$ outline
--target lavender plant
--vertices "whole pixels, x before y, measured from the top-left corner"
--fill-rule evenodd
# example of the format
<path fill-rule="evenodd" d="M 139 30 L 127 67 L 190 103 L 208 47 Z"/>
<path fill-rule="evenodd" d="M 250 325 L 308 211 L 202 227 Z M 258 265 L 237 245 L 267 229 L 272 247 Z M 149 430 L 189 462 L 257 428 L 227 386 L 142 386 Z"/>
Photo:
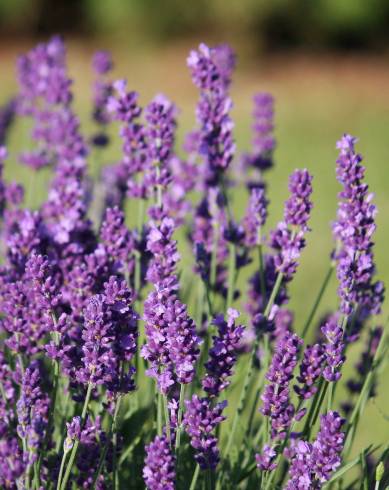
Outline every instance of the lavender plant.
<path fill-rule="evenodd" d="M 300 330 L 288 305 L 290 283 L 298 272 L 299 260 L 309 242 L 313 176 L 305 168 L 293 171 L 283 217 L 272 231 L 266 232 L 268 213 L 268 173 L 273 165 L 276 147 L 273 96 L 263 92 L 254 97 L 253 150 L 239 155 L 234 141 L 229 90 L 236 57 L 228 46 L 209 47 L 202 44 L 188 56 L 188 67 L 199 94 L 196 128 L 187 135 L 182 153 L 176 150 L 177 111 L 172 101 L 159 94 L 143 109 L 136 92 L 128 89 L 126 80 L 108 80 L 113 64 L 110 53 L 99 51 L 93 58 L 94 81 L 91 113 L 95 126 L 92 134 L 83 135 L 75 112 L 64 43 L 58 36 L 20 57 L 18 64 L 19 92 L 0 110 L 0 201 L 2 256 L 0 275 L 0 487 L 6 489 L 131 489 L 282 489 L 356 488 L 354 478 L 366 488 L 383 489 L 389 483 L 388 446 L 371 444 L 363 449 L 356 441 L 369 400 L 375 395 L 387 357 L 387 327 L 377 324 L 384 298 L 384 285 L 375 278 L 373 247 L 376 211 L 353 136 L 343 135 L 337 144 L 336 176 L 342 186 L 336 220 L 333 225 L 334 249 L 328 256 L 329 270 Z M 4 181 L 3 168 L 8 158 L 6 147 L 14 118 L 31 119 L 33 149 L 18 148 L 16 157 L 35 174 L 49 166 L 52 176 L 46 198 L 37 209 L 30 209 L 21 185 Z M 333 269 L 337 269 L 339 307 L 315 325 L 316 313 Z M 108 166 L 105 152 L 117 123 L 122 144 L 121 160 Z M 344 381 L 344 371 L 349 363 L 349 346 L 359 342 L 362 353 L 353 378 Z M 242 219 L 238 217 L 234 200 L 247 192 L 247 209 Z M 246 285 L 240 286 L 239 273 L 249 267 L 252 275 Z M 351 393 L 345 400 L 342 385 Z"/>

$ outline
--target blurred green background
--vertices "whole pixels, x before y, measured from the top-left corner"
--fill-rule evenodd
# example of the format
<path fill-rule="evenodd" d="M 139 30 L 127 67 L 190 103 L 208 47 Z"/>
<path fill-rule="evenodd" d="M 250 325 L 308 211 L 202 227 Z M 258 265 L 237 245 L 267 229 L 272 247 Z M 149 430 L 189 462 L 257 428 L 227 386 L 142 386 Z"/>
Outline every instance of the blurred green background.
<path fill-rule="evenodd" d="M 228 42 L 235 48 L 239 58 L 232 91 L 235 107 L 233 113 L 239 150 L 248 150 L 250 141 L 251 97 L 257 90 L 271 91 L 276 99 L 276 135 L 278 142 L 275 167 L 268 176 L 271 205 L 268 227 L 273 227 L 281 217 L 283 202 L 287 196 L 287 177 L 295 167 L 307 167 L 314 175 L 314 207 L 311 233 L 296 277 L 291 286 L 291 306 L 296 314 L 296 330 L 299 331 L 308 314 L 328 266 L 328 257 L 332 247 L 330 222 L 335 218 L 338 187 L 335 177 L 336 141 L 346 131 L 360 138 L 358 148 L 365 157 L 367 179 L 379 210 L 375 249 L 379 276 L 389 284 L 389 255 L 386 248 L 389 237 L 389 26 L 389 2 L 385 0 L 199 0 L 192 1 L 179 0 L 0 0 L 0 57 L 1 61 L 0 102 L 4 102 L 16 91 L 14 66 L 17 55 L 53 33 L 62 33 L 67 41 L 70 72 L 75 81 L 75 105 L 86 133 L 93 129 L 90 120 L 92 75 L 89 63 L 94 50 L 103 48 L 112 50 L 115 63 L 114 77 L 127 77 L 131 88 L 141 92 L 141 102 L 146 103 L 156 92 L 163 92 L 175 101 L 180 109 L 179 138 L 195 124 L 194 110 L 197 93 L 191 82 L 186 65 L 188 50 L 202 41 L 209 43 Z M 19 122 L 11 132 L 10 147 L 11 157 L 6 172 L 8 178 L 18 179 L 26 184 L 28 200 L 35 205 L 44 199 L 49 175 L 44 173 L 32 184 L 32 175 L 17 163 L 18 151 L 31 145 L 27 126 Z M 359 445 L 388 439 L 389 425 L 381 413 L 389 404 L 389 390 L 379 389 L 377 400 L 369 405 L 369 423 L 361 426 Z M 334 277 L 319 312 L 337 308 L 336 281 Z M 242 214 L 244 199 L 235 199 L 234 210 L 238 216 Z M 106 160 L 114 160 L 118 150 L 111 149 Z M 351 350 L 352 358 L 357 355 L 358 347 Z M 248 274 L 240 278 L 243 288 Z M 389 312 L 386 304 L 384 314 Z"/>

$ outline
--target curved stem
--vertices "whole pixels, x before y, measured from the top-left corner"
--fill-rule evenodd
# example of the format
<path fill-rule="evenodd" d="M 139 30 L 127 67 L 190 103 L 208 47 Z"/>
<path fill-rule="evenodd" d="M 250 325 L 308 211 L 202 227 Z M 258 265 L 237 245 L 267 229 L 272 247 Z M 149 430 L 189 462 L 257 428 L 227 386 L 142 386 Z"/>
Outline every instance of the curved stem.
<path fill-rule="evenodd" d="M 63 480 L 60 486 L 61 490 L 66 490 L 66 488 L 69 478 L 77 453 L 79 445 L 79 440 L 77 439 L 74 444 L 70 456 L 69 461 L 67 465 Z M 93 387 L 92 383 L 89 382 L 86 395 L 82 411 L 81 418 L 81 431 L 83 427 L 85 422 L 88 407 Z"/>
<path fill-rule="evenodd" d="M 200 467 L 197 463 L 196 466 L 192 479 L 191 484 L 189 490 L 195 490 L 200 470 Z"/>

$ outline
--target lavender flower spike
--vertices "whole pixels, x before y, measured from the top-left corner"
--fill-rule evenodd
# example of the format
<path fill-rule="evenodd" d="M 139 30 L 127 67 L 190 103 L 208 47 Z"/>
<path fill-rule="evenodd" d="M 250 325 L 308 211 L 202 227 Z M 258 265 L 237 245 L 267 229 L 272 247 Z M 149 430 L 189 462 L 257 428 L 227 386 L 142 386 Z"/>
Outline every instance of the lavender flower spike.
<path fill-rule="evenodd" d="M 145 466 L 143 470 L 143 476 L 148 490 L 175 490 L 175 484 L 176 475 L 175 470 L 175 457 L 171 450 L 169 442 L 165 434 L 162 436 L 157 436 L 146 448 L 146 453 Z"/>
<path fill-rule="evenodd" d="M 325 348 L 326 367 L 324 368 L 323 377 L 329 382 L 339 381 L 341 375 L 340 369 L 345 360 L 344 352 L 345 346 L 343 338 L 343 331 L 337 322 L 336 318 L 331 318 L 321 329 L 327 340 Z"/>
<path fill-rule="evenodd" d="M 277 252 L 275 259 L 277 271 L 282 273 L 287 281 L 291 280 L 297 268 L 299 258 L 302 250 L 305 246 L 305 232 L 309 230 L 307 223 L 309 218 L 312 205 L 310 198 L 312 192 L 311 177 L 307 170 L 296 170 L 290 177 L 289 182 L 290 198 L 285 202 L 284 213 L 284 222 L 279 223 L 275 231 L 271 232 L 271 245 Z"/>
<path fill-rule="evenodd" d="M 299 349 L 302 341 L 297 335 L 290 332 L 286 332 L 283 338 L 278 341 L 266 378 L 270 383 L 266 386 L 262 397 L 263 405 L 261 410 L 262 414 L 269 417 L 271 422 L 271 437 L 283 439 L 295 414 L 295 410 L 290 400 L 290 382 L 293 377 L 293 372 L 297 362 Z"/>
<path fill-rule="evenodd" d="M 192 447 L 196 450 L 195 458 L 197 462 L 202 470 L 209 469 L 215 469 L 219 461 L 219 451 L 217 445 L 217 438 L 212 434 L 217 425 L 225 419 L 222 415 L 222 410 L 227 406 L 227 401 L 219 403 L 212 407 L 210 398 L 200 398 L 196 395 L 193 395 L 192 399 L 185 401 L 186 409 L 183 421 L 184 426 L 186 431 L 190 437 Z"/>
<path fill-rule="evenodd" d="M 207 372 L 202 382 L 203 389 L 212 397 L 217 397 L 223 390 L 227 388 L 230 383 L 229 379 L 232 374 L 232 369 L 236 361 L 236 354 L 241 342 L 244 330 L 243 325 L 236 325 L 235 321 L 239 315 L 238 311 L 230 308 L 227 313 L 227 320 L 224 320 L 222 315 L 217 316 L 213 323 L 218 327 L 218 336 L 213 336 L 213 346 L 209 352 L 209 360 L 205 365 Z"/>
<path fill-rule="evenodd" d="M 244 219 L 243 224 L 245 231 L 245 246 L 252 248 L 259 244 L 261 228 L 263 227 L 266 221 L 268 201 L 266 198 L 264 186 L 257 186 L 252 189 L 250 195 L 248 207 Z"/>
<path fill-rule="evenodd" d="M 321 488 L 323 483 L 328 482 L 332 474 L 341 465 L 341 454 L 345 437 L 341 429 L 345 421 L 341 418 L 337 412 L 332 411 L 321 417 L 320 429 L 315 441 L 311 443 L 301 440 L 292 448 L 292 454 L 291 463 L 289 471 L 290 478 L 286 486 L 286 490 L 293 490 L 297 489 L 306 490 Z"/>
<path fill-rule="evenodd" d="M 384 292 L 384 285 L 378 281 L 374 282 L 375 268 L 372 249 L 373 245 L 372 236 L 376 227 L 375 222 L 376 208 L 372 201 L 373 195 L 369 192 L 368 185 L 363 182 L 365 169 L 361 164 L 362 156 L 356 152 L 354 146 L 358 139 L 346 134 L 337 142 L 337 147 L 340 151 L 337 163 L 337 178 L 344 188 L 339 194 L 340 201 L 338 208 L 337 220 L 333 226 L 334 237 L 340 242 L 340 248 L 335 255 L 337 262 L 337 275 L 339 282 L 339 294 L 341 298 L 341 312 L 348 316 L 357 305 L 362 316 L 380 313 Z"/>

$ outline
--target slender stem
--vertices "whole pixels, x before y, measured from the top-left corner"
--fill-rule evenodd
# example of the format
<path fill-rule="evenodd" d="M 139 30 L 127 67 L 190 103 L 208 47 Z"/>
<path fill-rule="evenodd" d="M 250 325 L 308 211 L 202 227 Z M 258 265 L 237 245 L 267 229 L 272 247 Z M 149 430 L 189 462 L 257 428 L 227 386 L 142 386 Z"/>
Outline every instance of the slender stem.
<path fill-rule="evenodd" d="M 328 413 L 331 409 L 333 401 L 333 393 L 334 395 L 333 383 L 329 383 L 329 386 L 327 400 L 327 411 Z"/>
<path fill-rule="evenodd" d="M 200 467 L 197 463 L 196 466 L 192 479 L 191 484 L 189 490 L 195 490 L 198 478 L 200 471 Z"/>
<path fill-rule="evenodd" d="M 263 302 L 265 302 L 266 296 L 266 291 L 265 272 L 263 256 L 263 246 L 260 241 L 258 246 L 259 266 L 259 267 L 260 289 L 263 300 Z"/>
<path fill-rule="evenodd" d="M 66 490 L 66 488 L 70 475 L 77 453 L 79 445 L 79 440 L 77 439 L 74 443 L 66 469 L 63 480 L 59 488 Z M 85 421 L 86 416 L 91 395 L 93 387 L 92 383 L 89 382 L 86 395 L 82 411 L 81 418 L 81 428 L 83 428 Z"/>
<path fill-rule="evenodd" d="M 211 254 L 210 277 L 210 287 L 212 292 L 213 290 L 213 301 L 216 293 L 215 290 L 216 279 L 217 273 L 217 256 L 218 234 L 218 224 L 214 222 L 213 222 L 212 226 L 213 232 L 212 250 Z"/>
<path fill-rule="evenodd" d="M 158 390 L 157 397 L 157 431 L 159 436 L 163 435 L 162 434 L 162 396 L 160 392 Z"/>
<path fill-rule="evenodd" d="M 117 460 L 117 449 L 118 451 L 117 442 L 117 428 L 118 416 L 121 404 L 122 396 L 119 396 L 116 404 L 112 422 L 112 433 L 113 455 L 113 459 L 112 463 L 113 465 L 112 469 L 113 475 L 113 490 L 119 490 L 119 480 Z"/>
<path fill-rule="evenodd" d="M 283 280 L 283 275 L 280 271 L 277 276 L 276 281 L 264 312 L 264 316 L 267 318 L 269 317 L 270 313 L 275 301 Z"/>
<path fill-rule="evenodd" d="M 176 438 L 175 447 L 176 453 L 178 453 L 180 446 L 181 433 L 182 427 L 181 427 L 184 404 L 185 392 L 185 384 L 181 384 L 180 390 L 179 405 L 178 413 L 177 418 L 177 425 Z"/>
<path fill-rule="evenodd" d="M 228 277 L 228 286 L 226 306 L 226 310 L 231 307 L 234 298 L 235 286 L 235 280 L 236 258 L 236 252 L 235 248 L 236 248 L 234 244 L 230 243 L 228 247 L 229 249 Z"/>
<path fill-rule="evenodd" d="M 315 316 L 322 299 L 330 281 L 333 272 L 335 267 L 335 264 L 332 260 L 330 266 L 325 276 L 322 284 L 309 315 L 304 326 L 301 336 L 304 340 L 305 339 L 312 321 Z"/>
<path fill-rule="evenodd" d="M 171 438 L 170 419 L 169 415 L 168 402 L 167 395 L 163 395 L 163 405 L 165 418 L 166 430 L 166 434 L 170 445 L 171 443 Z"/>
<path fill-rule="evenodd" d="M 58 479 L 57 482 L 57 490 L 60 490 L 61 486 L 61 483 L 63 475 L 65 464 L 67 457 L 67 455 L 68 453 L 64 451 L 61 462 Z"/>

